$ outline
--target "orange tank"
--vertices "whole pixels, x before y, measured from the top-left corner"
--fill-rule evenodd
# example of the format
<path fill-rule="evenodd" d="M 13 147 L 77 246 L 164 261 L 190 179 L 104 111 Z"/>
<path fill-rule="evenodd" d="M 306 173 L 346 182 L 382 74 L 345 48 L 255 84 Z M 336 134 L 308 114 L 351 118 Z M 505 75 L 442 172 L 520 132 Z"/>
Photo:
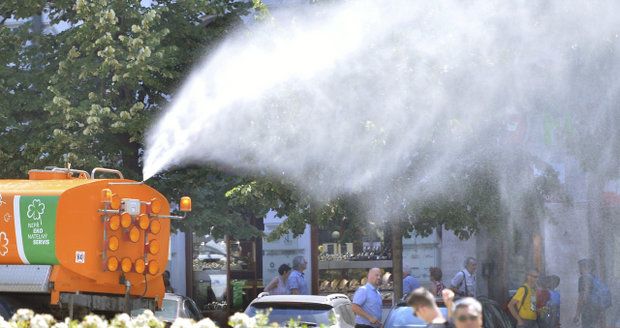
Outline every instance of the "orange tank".
<path fill-rule="evenodd" d="M 59 169 L 29 171 L 30 180 L 0 180 L 0 264 L 7 264 L 4 270 L 19 268 L 25 265 L 37 265 L 50 266 L 48 289 L 51 304 L 59 304 L 77 295 L 117 295 L 126 300 L 133 297 L 151 300 L 160 307 L 165 291 L 162 275 L 167 265 L 170 229 L 170 205 L 164 196 L 146 184 L 124 179 L 118 171 L 103 169 L 103 172 L 117 172 L 120 179 L 92 179 L 87 172 Z M 71 300 L 71 304 L 80 304 L 76 299 Z M 94 302 L 91 297 L 83 302 Z"/>

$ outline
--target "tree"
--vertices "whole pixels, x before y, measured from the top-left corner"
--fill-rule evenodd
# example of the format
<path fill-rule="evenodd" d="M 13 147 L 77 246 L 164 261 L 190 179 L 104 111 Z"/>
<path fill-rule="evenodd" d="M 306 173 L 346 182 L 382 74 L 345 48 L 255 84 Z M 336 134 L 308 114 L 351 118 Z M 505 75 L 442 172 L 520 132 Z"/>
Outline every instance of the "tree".
<path fill-rule="evenodd" d="M 113 166 L 120 169 L 130 177 L 139 179 L 143 136 L 145 129 L 168 102 L 180 80 L 201 56 L 203 51 L 207 51 L 232 28 L 241 23 L 241 16 L 248 14 L 251 4 L 241 1 L 159 1 L 146 8 L 138 0 L 126 1 L 117 0 L 91 1 L 80 0 L 74 3 L 70 1 L 4 2 L 0 5 L 0 12 L 5 18 L 30 19 L 30 22 L 11 29 L 3 25 L 0 37 L 3 45 L 2 58 L 3 115 L 7 123 L 0 156 L 10 164 L 3 167 L 3 175 L 14 176 L 23 174 L 23 168 L 50 165 L 62 165 L 69 162 L 75 167 Z M 32 29 L 33 16 L 41 14 L 45 10 L 52 24 L 63 23 L 67 28 L 57 33 L 46 34 Z M 30 134 L 36 128 L 40 135 Z M 15 156 L 16 150 L 20 151 L 20 156 Z"/>
<path fill-rule="evenodd" d="M 181 80 L 201 58 L 232 30 L 243 26 L 242 17 L 249 15 L 252 7 L 256 7 L 255 15 L 267 15 L 265 6 L 258 0 L 252 2 L 228 0 L 157 1 L 146 7 L 138 0 L 115 0 L 79 1 L 4 1 L 0 3 L 1 22 L 22 20 L 11 27 L 0 24 L 0 117 L 5 124 L 0 133 L 0 175 L 6 178 L 23 177 L 27 169 L 70 164 L 78 169 L 105 166 L 119 169 L 129 178 L 140 180 L 144 132 L 153 120 L 168 104 Z M 201 233 L 210 232 L 220 235 L 234 231 L 243 236 L 255 236 L 259 232 L 243 224 L 247 213 L 234 210 L 223 195 L 243 178 L 214 169 L 189 168 L 160 175 L 150 182 L 173 199 L 190 190 L 195 202 L 195 211 L 188 220 L 179 224 Z"/>
<path fill-rule="evenodd" d="M 603 30 L 599 37 L 589 41 L 591 50 L 587 50 L 583 47 L 578 47 L 567 61 L 567 73 L 569 81 L 564 88 L 564 102 L 546 107 L 550 133 L 555 133 L 559 140 L 558 144 L 569 154 L 578 160 L 587 176 L 586 189 L 587 205 L 587 213 L 583 220 L 588 233 L 590 248 L 590 256 L 599 266 L 601 274 L 605 276 L 608 272 L 606 266 L 613 267 L 613 261 L 610 265 L 608 260 L 614 258 L 614 250 L 609 247 L 614 237 L 610 233 L 608 227 L 614 224 L 613 219 L 615 213 L 611 212 L 603 198 L 607 182 L 620 178 L 620 135 L 617 128 L 620 123 L 620 112 L 617 105 L 620 98 L 620 92 L 616 80 L 619 68 L 617 56 L 619 50 L 617 41 L 607 41 L 607 35 L 613 35 L 613 32 Z"/>

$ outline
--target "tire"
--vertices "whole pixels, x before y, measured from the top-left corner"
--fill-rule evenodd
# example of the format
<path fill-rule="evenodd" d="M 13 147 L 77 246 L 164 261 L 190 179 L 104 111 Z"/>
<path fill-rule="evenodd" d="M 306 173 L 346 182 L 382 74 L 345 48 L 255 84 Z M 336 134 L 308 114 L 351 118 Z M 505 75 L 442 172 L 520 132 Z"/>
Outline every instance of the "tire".
<path fill-rule="evenodd" d="M 0 297 L 0 316 L 6 321 L 10 320 L 13 315 L 16 311 L 16 309 L 13 305 L 13 304 L 12 300 L 6 297 Z"/>

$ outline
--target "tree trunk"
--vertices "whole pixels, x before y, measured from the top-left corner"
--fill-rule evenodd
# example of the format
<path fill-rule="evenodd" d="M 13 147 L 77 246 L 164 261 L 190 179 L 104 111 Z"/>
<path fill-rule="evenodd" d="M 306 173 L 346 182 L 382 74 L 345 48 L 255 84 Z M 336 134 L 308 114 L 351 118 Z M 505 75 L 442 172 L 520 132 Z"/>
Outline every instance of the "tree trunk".
<path fill-rule="evenodd" d="M 392 244 L 392 266 L 393 270 L 392 275 L 393 280 L 394 296 L 394 301 L 396 302 L 402 298 L 403 288 L 403 251 L 402 232 L 398 223 L 391 226 Z"/>
<path fill-rule="evenodd" d="M 595 261 L 595 265 L 597 269 L 598 274 L 604 279 L 606 275 L 605 258 L 605 245 L 606 241 L 610 240 L 604 224 L 604 204 L 602 199 L 605 183 L 605 179 L 595 172 L 588 175 L 588 194 L 587 225 L 590 243 L 590 258 Z"/>

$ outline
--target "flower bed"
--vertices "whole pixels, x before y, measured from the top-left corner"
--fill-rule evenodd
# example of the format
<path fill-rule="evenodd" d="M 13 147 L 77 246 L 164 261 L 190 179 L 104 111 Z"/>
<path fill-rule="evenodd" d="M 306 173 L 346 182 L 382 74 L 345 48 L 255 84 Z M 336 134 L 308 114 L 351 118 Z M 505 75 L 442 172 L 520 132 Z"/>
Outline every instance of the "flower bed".
<path fill-rule="evenodd" d="M 165 328 L 165 323 L 154 316 L 153 312 L 146 310 L 141 314 L 133 318 L 125 313 L 116 315 L 113 319 L 109 321 L 100 316 L 92 314 L 86 316 L 81 320 L 71 320 L 68 318 L 61 322 L 56 321 L 50 314 L 35 314 L 32 310 L 26 309 L 19 309 L 8 322 L 0 317 L 0 328 Z M 255 317 L 250 317 L 243 313 L 237 313 L 229 318 L 229 326 L 236 328 L 255 328 L 264 327 L 277 328 L 279 325 L 275 323 L 268 324 L 268 316 L 264 313 L 257 314 Z M 218 327 L 211 319 L 206 318 L 196 322 L 190 319 L 178 319 L 170 326 L 173 328 L 214 328 Z M 303 327 L 292 320 L 287 326 L 290 328 L 296 328 Z"/>

